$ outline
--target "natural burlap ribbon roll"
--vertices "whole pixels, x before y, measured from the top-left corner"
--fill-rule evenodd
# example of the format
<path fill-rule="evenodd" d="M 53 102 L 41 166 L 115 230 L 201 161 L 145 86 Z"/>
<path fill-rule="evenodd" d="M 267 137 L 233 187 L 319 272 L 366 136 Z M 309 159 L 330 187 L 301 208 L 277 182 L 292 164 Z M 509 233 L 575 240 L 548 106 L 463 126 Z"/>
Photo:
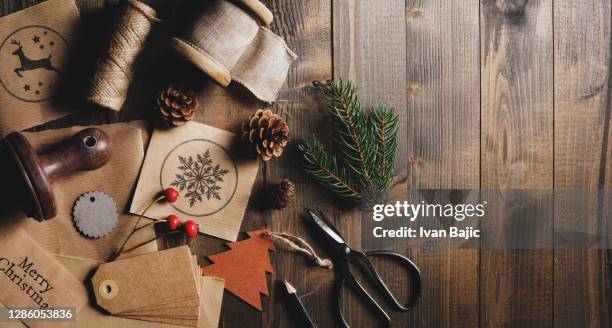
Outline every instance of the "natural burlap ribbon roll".
<path fill-rule="evenodd" d="M 195 21 L 180 35 L 171 40 L 171 46 L 180 54 L 184 56 L 223 86 L 227 86 L 232 79 L 242 84 L 258 98 L 268 102 L 274 101 L 286 78 L 290 65 L 297 57 L 287 46 L 283 39 L 265 27 L 272 21 L 272 15 L 268 9 L 257 0 L 241 0 L 241 7 L 225 0 L 209 1 L 203 6 Z"/>

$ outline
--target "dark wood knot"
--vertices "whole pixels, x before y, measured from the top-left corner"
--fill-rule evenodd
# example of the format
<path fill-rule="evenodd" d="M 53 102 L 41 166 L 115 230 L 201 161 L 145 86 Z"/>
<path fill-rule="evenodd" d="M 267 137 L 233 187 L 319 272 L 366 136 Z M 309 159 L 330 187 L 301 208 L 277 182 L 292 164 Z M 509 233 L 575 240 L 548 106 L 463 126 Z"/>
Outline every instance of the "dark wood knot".
<path fill-rule="evenodd" d="M 513 19 L 519 19 L 524 17 L 528 1 L 529 0 L 507 0 L 499 4 L 498 3 L 498 7 L 508 18 Z"/>

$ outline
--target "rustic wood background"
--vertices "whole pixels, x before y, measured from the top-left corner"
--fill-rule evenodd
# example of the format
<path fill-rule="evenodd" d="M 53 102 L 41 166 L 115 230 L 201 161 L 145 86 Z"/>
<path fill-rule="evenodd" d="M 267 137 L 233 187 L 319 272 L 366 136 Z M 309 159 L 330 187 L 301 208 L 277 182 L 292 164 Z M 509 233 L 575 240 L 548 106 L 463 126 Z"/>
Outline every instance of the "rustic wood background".
<path fill-rule="evenodd" d="M 413 188 L 611 189 L 612 177 L 612 133 L 610 129 L 610 61 L 612 8 L 607 0 L 263 0 L 276 16 L 272 27 L 300 57 L 290 70 L 287 83 L 273 106 L 259 102 L 236 85 L 224 90 L 202 74 L 164 51 L 164 40 L 177 30 L 197 1 L 183 0 L 169 22 L 159 26 L 139 69 L 124 109 L 117 114 L 82 105 L 82 112 L 35 129 L 116 122 L 147 118 L 152 114 L 153 94 L 165 81 L 192 81 L 200 90 L 203 107 L 196 120 L 234 131 L 259 107 L 270 107 L 289 121 L 294 139 L 309 132 L 327 136 L 323 102 L 311 81 L 335 78 L 351 79 L 359 88 L 364 105 L 390 104 L 399 110 L 401 121 L 397 174 L 407 176 L 406 185 Z M 456 251 L 442 250 L 404 250 L 422 269 L 424 280 L 423 298 L 417 308 L 409 313 L 390 312 L 397 327 L 611 327 L 611 251 L 544 250 L 540 251 Z M 264 312 L 258 312 L 226 292 L 221 327 L 292 327 L 298 325 L 289 314 L 275 279 L 287 279 L 299 289 L 306 306 L 320 327 L 337 327 L 332 291 L 333 273 L 311 266 L 306 259 L 280 250 L 271 257 L 276 272 L 270 277 L 271 297 L 264 297 Z M 320 251 L 322 245 L 309 234 L 300 217 L 305 207 L 334 208 L 331 197 L 301 171 L 295 146 L 291 146 L 281 159 L 262 164 L 254 194 L 285 176 L 296 182 L 298 195 L 295 205 L 282 211 L 259 210 L 255 196 L 251 201 L 242 230 L 266 227 L 307 237 Z M 99 35 L 108 27 L 108 14 L 117 1 L 77 0 L 90 45 L 84 40 L 81 53 L 95 53 Z M 377 321 L 352 293 L 346 293 L 344 308 L 354 327 L 376 327 Z M 361 245 L 360 219 L 356 212 L 334 210 L 334 220 L 356 249 Z M 225 250 L 222 240 L 200 236 L 195 246 L 204 265 L 204 255 Z M 404 295 L 401 269 L 381 265 L 380 270 L 394 290 Z M 29 0 L 0 0 L 0 14 L 7 14 L 39 2 Z M 79 99 L 78 87 L 67 91 L 68 98 Z M 81 55 L 84 62 L 93 56 Z"/>

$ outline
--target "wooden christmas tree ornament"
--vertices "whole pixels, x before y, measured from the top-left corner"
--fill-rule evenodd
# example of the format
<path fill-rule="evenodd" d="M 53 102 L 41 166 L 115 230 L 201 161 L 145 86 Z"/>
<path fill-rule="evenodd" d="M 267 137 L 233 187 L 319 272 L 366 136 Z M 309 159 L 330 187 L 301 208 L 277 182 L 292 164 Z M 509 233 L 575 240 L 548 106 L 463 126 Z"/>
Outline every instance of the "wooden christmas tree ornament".
<path fill-rule="evenodd" d="M 2 149 L 0 163 L 8 185 L 14 188 L 6 196 L 10 199 L 4 204 L 19 204 L 23 209 L 26 215 L 39 221 L 51 219 L 57 215 L 57 207 L 52 185 L 56 179 L 78 171 L 85 171 L 94 170 L 103 166 L 109 161 L 112 153 L 111 139 L 101 129 L 89 128 L 81 131 L 49 153 L 38 155 L 23 134 L 16 132 L 9 134 L 2 142 Z"/>
<path fill-rule="evenodd" d="M 266 278 L 266 272 L 272 273 L 273 271 L 269 258 L 269 250 L 274 251 L 275 247 L 270 237 L 270 233 L 267 229 L 247 232 L 249 238 L 244 240 L 226 244 L 231 248 L 228 251 L 212 255 L 207 257 L 215 263 L 202 268 L 203 275 L 225 279 L 225 289 L 262 312 L 260 293 L 269 296 Z"/>

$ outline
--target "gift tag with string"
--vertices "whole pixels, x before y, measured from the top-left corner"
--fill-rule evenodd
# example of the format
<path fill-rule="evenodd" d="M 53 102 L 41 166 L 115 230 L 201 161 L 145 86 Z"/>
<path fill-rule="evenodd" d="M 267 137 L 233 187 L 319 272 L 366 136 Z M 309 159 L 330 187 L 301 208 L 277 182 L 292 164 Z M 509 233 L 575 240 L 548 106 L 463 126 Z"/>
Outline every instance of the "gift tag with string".
<path fill-rule="evenodd" d="M 188 246 L 184 246 L 162 251 L 145 254 L 100 265 L 93 277 L 92 282 L 97 304 L 114 315 L 132 319 L 157 322 L 192 327 L 197 327 L 199 318 L 202 280 L 196 257 L 192 255 Z"/>

